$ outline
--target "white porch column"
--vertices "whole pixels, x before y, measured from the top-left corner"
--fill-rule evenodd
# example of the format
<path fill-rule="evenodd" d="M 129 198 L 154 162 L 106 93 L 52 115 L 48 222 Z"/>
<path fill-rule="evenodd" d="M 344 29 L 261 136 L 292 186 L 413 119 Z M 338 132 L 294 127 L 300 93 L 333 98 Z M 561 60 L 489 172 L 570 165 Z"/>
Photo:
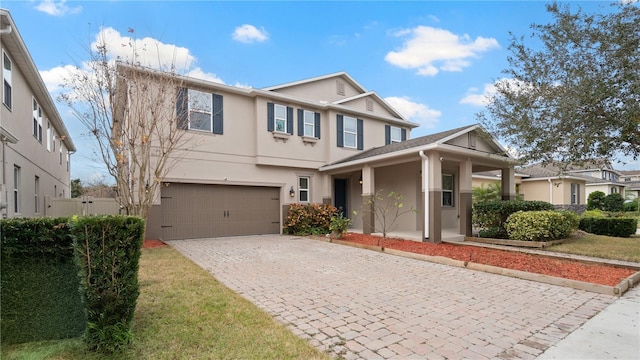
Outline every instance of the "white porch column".
<path fill-rule="evenodd" d="M 365 204 L 370 203 L 375 197 L 375 170 L 366 164 L 362 169 L 362 188 L 363 216 L 363 234 L 370 234 L 375 232 L 375 210 L 373 204 L 367 207 Z"/>

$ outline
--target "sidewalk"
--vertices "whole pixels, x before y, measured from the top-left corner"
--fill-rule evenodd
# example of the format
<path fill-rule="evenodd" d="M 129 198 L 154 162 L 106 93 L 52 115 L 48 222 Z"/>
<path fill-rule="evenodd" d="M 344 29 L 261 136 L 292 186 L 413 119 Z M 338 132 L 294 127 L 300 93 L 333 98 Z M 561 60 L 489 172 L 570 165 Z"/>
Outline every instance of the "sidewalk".
<path fill-rule="evenodd" d="M 585 323 L 576 330 L 541 354 L 537 359 L 640 359 L 640 285 L 631 289 L 620 298 Z"/>

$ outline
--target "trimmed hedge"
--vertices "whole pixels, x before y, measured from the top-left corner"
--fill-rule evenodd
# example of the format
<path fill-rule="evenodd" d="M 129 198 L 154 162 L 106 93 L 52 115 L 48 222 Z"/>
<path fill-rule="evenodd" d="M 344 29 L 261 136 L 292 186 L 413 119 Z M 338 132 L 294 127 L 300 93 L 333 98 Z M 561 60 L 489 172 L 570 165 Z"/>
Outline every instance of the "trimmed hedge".
<path fill-rule="evenodd" d="M 479 234 L 481 237 L 500 238 L 506 239 L 509 238 L 507 231 L 504 225 L 510 215 L 519 211 L 535 211 L 554 210 L 554 206 L 549 203 L 541 201 L 534 201 L 512 200 L 505 201 L 501 200 L 496 200 L 492 201 L 486 201 L 478 202 L 473 205 L 473 225 L 481 230 Z"/>
<path fill-rule="evenodd" d="M 589 233 L 600 235 L 604 235 L 616 237 L 629 237 L 636 233 L 637 225 L 637 219 L 633 218 L 615 217 L 581 217 L 579 227 L 580 229 Z"/>
<path fill-rule="evenodd" d="M 143 241 L 144 222 L 141 218 L 112 215 L 103 215 L 73 219 L 71 226 L 74 239 L 75 257 L 80 270 L 82 296 L 85 306 L 87 325 L 85 332 L 85 341 L 90 349 L 114 353 L 132 341 L 131 327 L 139 291 L 138 275 L 139 263 Z"/>
<path fill-rule="evenodd" d="M 318 235 L 330 233 L 330 228 L 331 218 L 338 214 L 338 209 L 331 205 L 321 204 L 300 204 L 294 203 L 289 206 L 288 214 L 283 227 L 284 234 L 305 235 Z"/>
<path fill-rule="evenodd" d="M 569 236 L 578 226 L 579 219 L 577 215 L 568 211 L 550 211 L 521 211 L 511 214 L 505 223 L 505 227 L 509 235 L 509 239 L 525 241 L 547 241 L 563 239 Z"/>
<path fill-rule="evenodd" d="M 0 310 L 1 343 L 7 344 L 78 337 L 84 332 L 86 321 L 80 295 L 78 291 L 79 281 L 74 261 L 72 240 L 67 224 L 68 218 L 1 219 L 0 254 Z"/>

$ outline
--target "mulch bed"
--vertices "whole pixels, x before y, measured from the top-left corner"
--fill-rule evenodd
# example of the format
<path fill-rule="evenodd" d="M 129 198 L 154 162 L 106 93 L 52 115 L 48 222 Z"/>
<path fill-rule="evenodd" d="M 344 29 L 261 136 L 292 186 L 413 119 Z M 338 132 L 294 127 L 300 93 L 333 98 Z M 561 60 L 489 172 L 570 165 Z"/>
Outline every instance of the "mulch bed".
<path fill-rule="evenodd" d="M 550 258 L 536 255 L 486 248 L 449 244 L 445 243 L 437 244 L 395 239 L 382 239 L 376 236 L 352 233 L 346 233 L 341 240 L 365 245 L 376 246 L 432 256 L 441 256 L 457 260 L 540 274 L 562 278 L 609 286 L 617 286 L 622 280 L 637 272 L 630 269 L 619 268 L 606 265 L 588 264 L 577 261 Z"/>
<path fill-rule="evenodd" d="M 143 244 L 143 248 L 155 248 L 167 246 L 167 244 L 166 244 L 160 240 L 144 240 Z"/>

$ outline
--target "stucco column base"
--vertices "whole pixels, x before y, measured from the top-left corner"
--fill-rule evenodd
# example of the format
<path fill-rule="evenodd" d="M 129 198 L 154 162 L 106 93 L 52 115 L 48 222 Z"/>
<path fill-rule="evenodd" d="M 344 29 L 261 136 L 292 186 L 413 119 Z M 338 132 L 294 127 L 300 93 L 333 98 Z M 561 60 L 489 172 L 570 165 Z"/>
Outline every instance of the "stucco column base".
<path fill-rule="evenodd" d="M 460 210 L 460 233 L 466 236 L 472 236 L 472 193 L 468 192 L 460 192 L 460 198 L 459 202 Z"/>
<path fill-rule="evenodd" d="M 442 239 L 442 234 L 441 207 L 442 191 L 438 190 L 439 191 L 429 191 L 429 232 L 427 242 L 436 243 L 441 243 Z"/>
<path fill-rule="evenodd" d="M 362 198 L 363 203 L 362 207 L 363 233 L 366 234 L 371 234 L 375 232 L 375 208 L 373 202 L 375 195 L 363 195 Z"/>
<path fill-rule="evenodd" d="M 333 203 L 333 198 L 331 197 L 323 197 L 322 204 L 327 205 L 332 205 Z"/>

